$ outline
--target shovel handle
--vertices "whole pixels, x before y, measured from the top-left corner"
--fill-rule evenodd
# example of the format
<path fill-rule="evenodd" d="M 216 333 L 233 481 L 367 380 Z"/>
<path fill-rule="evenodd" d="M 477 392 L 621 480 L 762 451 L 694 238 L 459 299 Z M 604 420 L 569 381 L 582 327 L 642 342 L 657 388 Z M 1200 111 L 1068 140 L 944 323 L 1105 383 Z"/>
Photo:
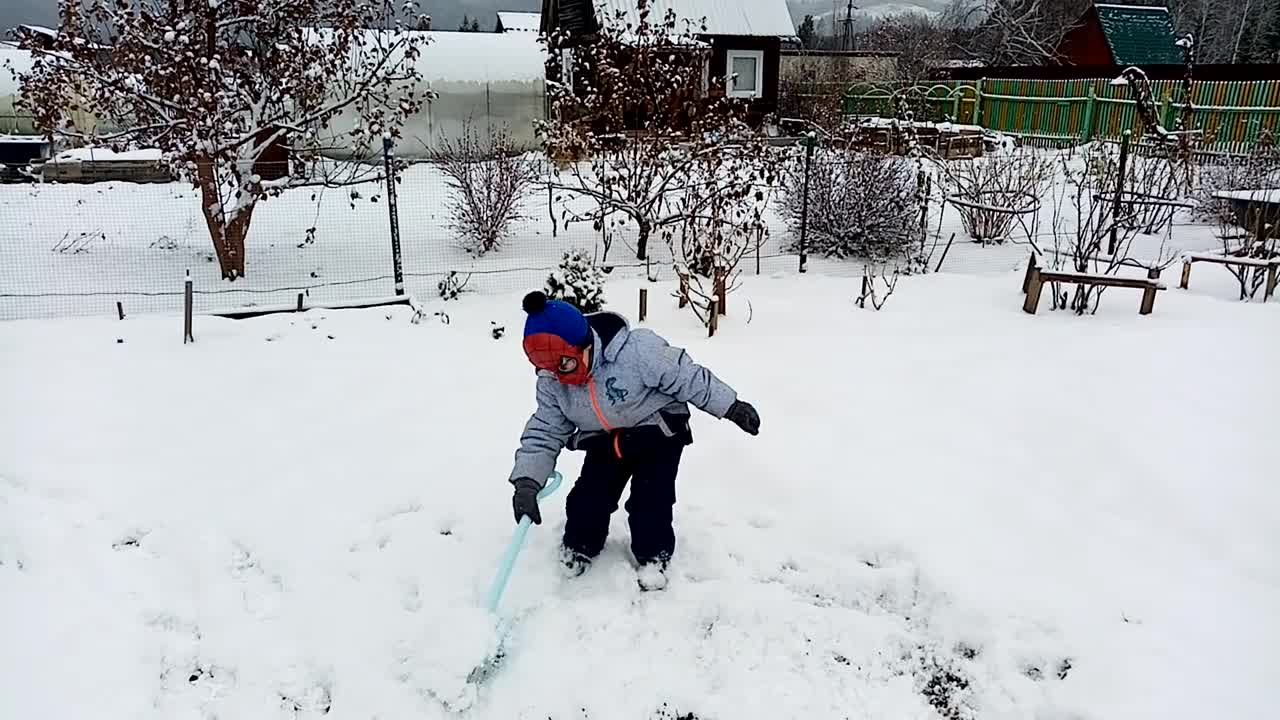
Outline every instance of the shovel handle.
<path fill-rule="evenodd" d="M 495 611 L 504 591 L 518 556 L 522 548 L 532 520 L 526 514 L 520 520 L 502 561 L 487 597 L 486 606 L 491 613 Z M 542 500 L 555 492 L 562 482 L 562 475 L 557 471 L 553 471 L 547 483 L 537 495 L 538 500 Z"/>

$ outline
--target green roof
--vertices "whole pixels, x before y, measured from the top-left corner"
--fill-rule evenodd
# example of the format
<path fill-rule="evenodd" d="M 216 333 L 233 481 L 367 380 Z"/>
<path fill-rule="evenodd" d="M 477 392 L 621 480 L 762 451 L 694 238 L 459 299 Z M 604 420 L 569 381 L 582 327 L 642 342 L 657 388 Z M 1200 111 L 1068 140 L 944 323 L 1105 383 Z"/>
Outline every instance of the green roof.
<path fill-rule="evenodd" d="M 1181 64 L 1183 60 L 1181 52 L 1177 46 L 1171 19 L 1167 8 L 1162 6 L 1138 6 L 1097 3 L 1095 7 L 1115 63 L 1121 65 L 1162 64 Z"/>

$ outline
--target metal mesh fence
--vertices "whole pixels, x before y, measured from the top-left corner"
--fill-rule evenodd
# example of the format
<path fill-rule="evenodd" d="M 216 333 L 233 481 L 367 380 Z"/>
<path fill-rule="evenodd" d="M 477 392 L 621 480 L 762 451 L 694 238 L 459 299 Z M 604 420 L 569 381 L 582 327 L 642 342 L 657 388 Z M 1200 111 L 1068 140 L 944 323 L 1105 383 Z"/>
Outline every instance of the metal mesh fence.
<path fill-rule="evenodd" d="M 113 315 L 121 308 L 128 314 L 182 311 L 185 274 L 192 273 L 196 313 L 271 306 L 294 306 L 301 294 L 306 304 L 330 304 L 388 297 L 396 291 L 389 201 L 381 179 L 341 188 L 298 188 L 256 206 L 245 246 L 245 276 L 224 281 L 207 226 L 200 191 L 185 183 L 106 179 L 120 176 L 121 167 L 60 170 L 59 182 L 0 184 L 0 320 L 81 315 Z M 452 275 L 466 293 L 516 293 L 542 287 L 567 251 L 586 250 L 615 277 L 675 281 L 671 248 L 656 237 L 651 240 L 647 260 L 637 260 L 635 226 L 601 229 L 589 221 L 566 223 L 565 202 L 592 202 L 584 198 L 567 201 L 547 186 L 549 165 L 524 201 L 523 212 L 500 247 L 481 255 L 469 251 L 450 221 L 449 200 L 454 194 L 439 166 L 425 162 L 409 165 L 395 189 L 404 291 L 428 302 L 440 296 L 440 284 Z M 926 222 L 937 264 L 952 233 L 957 237 L 945 254 L 945 271 L 972 273 L 1011 271 L 1025 261 L 1028 237 L 1020 232 L 999 246 L 973 243 L 964 234 L 954 207 L 941 203 L 942 189 L 935 186 Z M 738 262 L 737 271 L 748 275 L 798 272 L 800 225 L 789 215 L 784 193 L 801 191 L 794 181 L 781 187 L 768 212 L 769 233 Z M 858 259 L 823 256 L 812 239 L 805 267 L 809 273 L 854 277 L 863 274 Z M 1192 226 L 1175 231 L 1174 243 L 1185 249 L 1200 249 L 1205 234 Z M 1052 235 L 1047 219 L 1039 223 L 1038 236 Z"/>

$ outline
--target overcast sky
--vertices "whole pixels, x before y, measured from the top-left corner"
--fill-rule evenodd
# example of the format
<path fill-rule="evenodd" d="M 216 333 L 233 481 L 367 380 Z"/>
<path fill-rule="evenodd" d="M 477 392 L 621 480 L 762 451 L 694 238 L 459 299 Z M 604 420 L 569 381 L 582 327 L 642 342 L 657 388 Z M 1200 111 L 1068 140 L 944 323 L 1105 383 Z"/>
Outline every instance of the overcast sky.
<path fill-rule="evenodd" d="M 538 10 L 541 6 L 541 0 L 419 0 L 419 6 L 423 12 L 432 15 L 435 28 L 456 29 L 464 14 L 479 18 L 482 30 L 493 30 L 496 10 Z M 0 26 L 8 39 L 7 32 L 18 24 L 32 24 L 55 26 L 58 20 L 58 0 L 0 0 Z"/>
<path fill-rule="evenodd" d="M 464 14 L 479 18 L 482 30 L 493 30 L 496 10 L 540 10 L 543 0 L 418 0 L 422 11 L 432 15 L 434 26 L 439 29 L 456 29 Z M 57 0 L 0 0 L 0 32 L 6 33 L 17 24 L 34 24 L 55 26 L 57 22 Z M 948 0 L 856 0 L 855 6 L 866 11 L 876 8 L 890 7 L 898 11 L 916 9 L 928 11 L 939 11 Z M 820 15 L 834 11 L 841 12 L 847 7 L 847 0 L 786 0 L 796 22 L 806 13 Z"/>

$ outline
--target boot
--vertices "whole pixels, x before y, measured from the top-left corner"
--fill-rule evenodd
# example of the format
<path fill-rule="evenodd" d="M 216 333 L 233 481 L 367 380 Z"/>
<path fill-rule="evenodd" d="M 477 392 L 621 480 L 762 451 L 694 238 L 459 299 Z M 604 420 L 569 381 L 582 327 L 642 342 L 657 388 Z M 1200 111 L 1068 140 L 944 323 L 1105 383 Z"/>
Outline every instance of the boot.
<path fill-rule="evenodd" d="M 589 567 L 591 563 L 591 558 L 581 553 L 561 545 L 560 550 L 560 559 L 562 567 L 562 571 L 566 577 L 571 578 L 581 576 Z"/>
<path fill-rule="evenodd" d="M 641 591 L 648 591 L 665 590 L 668 582 L 666 574 L 667 564 L 664 560 L 644 562 L 637 568 L 637 581 Z"/>

